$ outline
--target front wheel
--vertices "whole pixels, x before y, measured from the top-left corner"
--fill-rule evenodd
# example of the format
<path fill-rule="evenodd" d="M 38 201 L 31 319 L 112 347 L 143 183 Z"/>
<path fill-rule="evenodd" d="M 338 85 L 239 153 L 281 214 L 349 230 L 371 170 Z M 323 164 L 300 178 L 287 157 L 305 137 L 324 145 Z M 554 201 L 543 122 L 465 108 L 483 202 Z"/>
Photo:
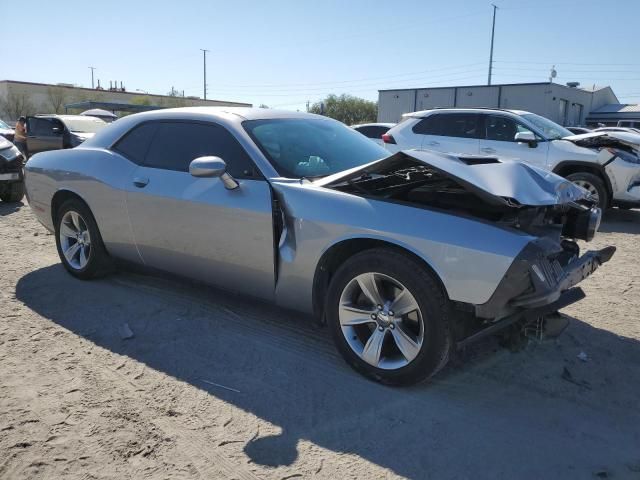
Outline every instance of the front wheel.
<path fill-rule="evenodd" d="M 111 262 L 103 243 L 95 220 L 89 208 L 81 201 L 77 199 L 70 199 L 63 203 L 56 216 L 55 232 L 57 249 L 62 263 L 69 273 L 78 278 L 85 280 L 102 276 L 110 270 Z"/>
<path fill-rule="evenodd" d="M 566 178 L 575 184 L 586 189 L 591 194 L 591 198 L 597 203 L 599 208 L 604 212 L 608 207 L 608 193 L 605 185 L 601 178 L 593 174 L 584 172 L 579 172 L 568 175 Z"/>
<path fill-rule="evenodd" d="M 449 327 L 450 304 L 438 281 L 425 265 L 407 255 L 391 249 L 380 248 L 368 250 L 353 256 L 338 269 L 331 282 L 328 293 L 326 306 L 327 320 L 336 346 L 347 362 L 356 370 L 366 376 L 382 383 L 397 385 L 409 385 L 423 381 L 437 373 L 447 363 L 451 342 Z"/>

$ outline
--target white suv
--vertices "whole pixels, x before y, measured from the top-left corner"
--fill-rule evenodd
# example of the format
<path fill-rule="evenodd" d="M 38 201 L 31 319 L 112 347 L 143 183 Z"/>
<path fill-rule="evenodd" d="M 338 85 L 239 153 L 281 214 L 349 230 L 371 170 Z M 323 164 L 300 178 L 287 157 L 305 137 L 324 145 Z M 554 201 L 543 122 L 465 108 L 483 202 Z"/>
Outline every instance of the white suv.
<path fill-rule="evenodd" d="M 589 190 L 603 209 L 612 206 L 627 208 L 640 207 L 640 135 L 617 132 L 599 132 L 575 135 L 563 127 L 543 117 L 526 111 L 474 108 L 470 109 L 436 109 L 405 114 L 402 121 L 382 136 L 386 148 L 392 152 L 407 149 L 427 149 L 450 153 L 493 156 L 505 160 L 522 161 L 551 171 L 567 178 Z"/>

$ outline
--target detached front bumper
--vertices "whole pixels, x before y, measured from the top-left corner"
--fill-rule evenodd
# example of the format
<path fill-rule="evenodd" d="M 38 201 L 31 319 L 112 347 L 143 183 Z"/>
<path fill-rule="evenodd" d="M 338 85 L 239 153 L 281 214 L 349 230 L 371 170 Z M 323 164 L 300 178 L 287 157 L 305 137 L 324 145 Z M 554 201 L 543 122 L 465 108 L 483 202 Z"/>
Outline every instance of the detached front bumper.
<path fill-rule="evenodd" d="M 489 302 L 483 305 L 476 306 L 476 317 L 500 319 L 488 324 L 474 333 L 457 342 L 456 347 L 460 349 L 487 336 L 495 334 L 515 325 L 524 326 L 540 318 L 553 313 L 584 298 L 585 294 L 581 288 L 575 286 L 592 274 L 600 265 L 609 261 L 617 249 L 611 246 L 595 251 L 589 251 L 580 257 L 575 256 L 563 267 L 560 262 L 567 253 L 562 250 L 558 252 L 548 252 L 549 242 L 541 240 L 533 242 L 524 250 L 512 265 Z"/>
<path fill-rule="evenodd" d="M 529 309 L 533 309 L 550 304 L 558 300 L 562 294 L 588 277 L 602 264 L 610 260 L 616 249 L 612 245 L 600 250 L 590 251 L 579 257 L 577 249 L 574 253 L 569 249 L 564 249 L 554 242 L 546 239 L 539 239 L 532 242 L 518 255 L 505 275 L 490 300 L 486 303 L 475 307 L 477 317 L 488 319 L 500 318 Z"/>

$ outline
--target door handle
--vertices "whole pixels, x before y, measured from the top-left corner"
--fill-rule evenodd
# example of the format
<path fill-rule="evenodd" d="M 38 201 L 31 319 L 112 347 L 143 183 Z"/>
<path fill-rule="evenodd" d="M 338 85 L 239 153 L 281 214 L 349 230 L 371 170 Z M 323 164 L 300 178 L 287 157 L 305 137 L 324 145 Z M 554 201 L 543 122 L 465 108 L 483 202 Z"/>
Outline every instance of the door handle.
<path fill-rule="evenodd" d="M 140 188 L 144 188 L 149 182 L 149 179 L 147 178 L 140 177 L 136 177 L 133 179 L 133 183 L 136 187 Z"/>
<path fill-rule="evenodd" d="M 482 152 L 490 154 L 496 153 L 496 150 L 490 147 L 485 147 L 480 149 Z"/>
<path fill-rule="evenodd" d="M 426 144 L 430 146 L 435 146 L 440 145 L 440 142 L 435 141 L 431 141 Z"/>

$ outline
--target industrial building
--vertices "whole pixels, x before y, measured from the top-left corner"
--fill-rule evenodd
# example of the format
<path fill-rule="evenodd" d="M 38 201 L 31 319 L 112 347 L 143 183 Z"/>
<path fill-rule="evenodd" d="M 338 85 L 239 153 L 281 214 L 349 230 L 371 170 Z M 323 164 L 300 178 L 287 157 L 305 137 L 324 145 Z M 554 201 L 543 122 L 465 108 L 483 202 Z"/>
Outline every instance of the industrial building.
<path fill-rule="evenodd" d="M 640 118 L 640 108 L 620 103 L 610 86 L 601 87 L 581 88 L 576 81 L 565 85 L 548 82 L 540 83 L 530 83 L 403 89 L 379 90 L 378 122 L 398 122 L 404 113 L 442 107 L 454 107 L 465 108 L 482 107 L 526 110 L 543 116 L 565 126 L 579 126 L 616 125 L 618 120 Z"/>
<path fill-rule="evenodd" d="M 252 104 L 218 100 L 206 100 L 196 97 L 189 97 L 151 94 L 142 91 L 132 92 L 126 90 L 122 83 L 106 89 L 99 87 L 94 89 L 79 87 L 68 84 L 47 84 L 21 81 L 3 80 L 0 83 L 0 118 L 6 121 L 14 121 L 21 115 L 55 113 L 65 113 L 65 105 L 83 102 L 100 102 L 117 104 L 148 105 L 159 107 L 201 106 L 229 106 L 250 107 Z M 72 110 L 68 113 L 79 113 Z"/>

